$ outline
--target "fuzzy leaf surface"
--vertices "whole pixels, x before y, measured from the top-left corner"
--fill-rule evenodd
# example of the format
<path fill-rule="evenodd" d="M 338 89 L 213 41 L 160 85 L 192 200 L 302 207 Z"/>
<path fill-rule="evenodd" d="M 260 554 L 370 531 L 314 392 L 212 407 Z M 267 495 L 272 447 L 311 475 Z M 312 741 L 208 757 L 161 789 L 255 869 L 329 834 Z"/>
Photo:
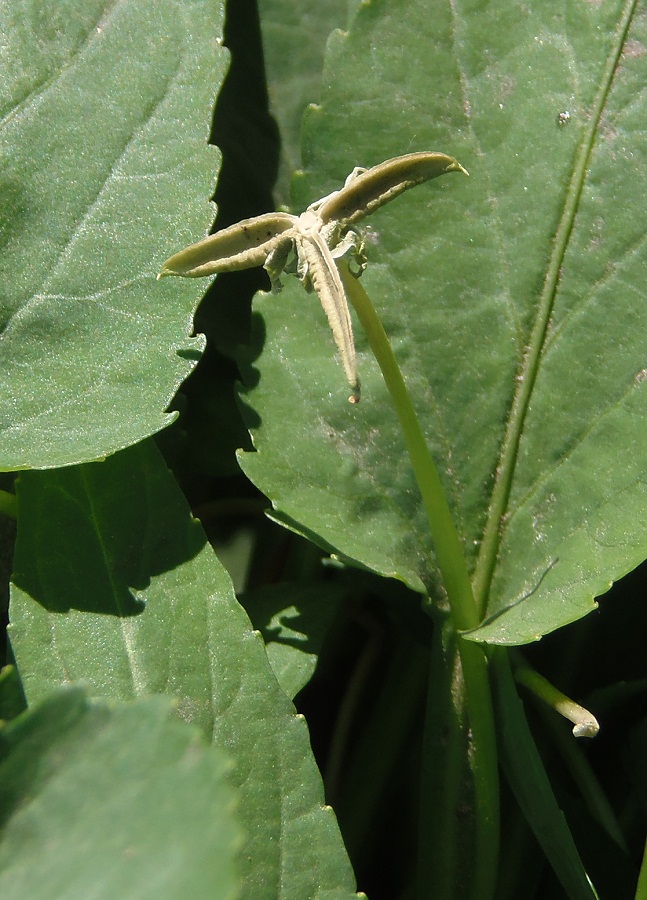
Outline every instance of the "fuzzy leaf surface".
<path fill-rule="evenodd" d="M 222 6 L 205 0 L 107 3 L 102 1 L 24 2 L 0 5 L 0 18 L 5 44 L 0 64 L 0 185 L 2 249 L 0 265 L 0 470 L 53 467 L 104 457 L 161 429 L 174 418 L 165 411 L 177 388 L 201 357 L 202 337 L 192 337 L 192 314 L 201 293 L 197 284 L 172 288 L 154 281 L 160 264 L 171 252 L 207 230 L 212 216 L 208 203 L 215 154 L 206 153 L 210 111 L 227 63 L 227 52 L 219 46 Z"/>
<path fill-rule="evenodd" d="M 89 703 L 82 690 L 69 688 L 53 694 L 0 730 L 0 797 L 2 801 L 2 839 L 0 843 L 0 891 L 13 900 L 69 900 L 74 897 L 112 898 L 116 896 L 176 900 L 189 896 L 198 900 L 232 900 L 239 895 L 236 854 L 243 840 L 233 814 L 233 793 L 225 778 L 229 767 L 225 755 L 205 745 L 197 729 L 174 720 L 168 698 L 156 698 L 124 704 Z"/>

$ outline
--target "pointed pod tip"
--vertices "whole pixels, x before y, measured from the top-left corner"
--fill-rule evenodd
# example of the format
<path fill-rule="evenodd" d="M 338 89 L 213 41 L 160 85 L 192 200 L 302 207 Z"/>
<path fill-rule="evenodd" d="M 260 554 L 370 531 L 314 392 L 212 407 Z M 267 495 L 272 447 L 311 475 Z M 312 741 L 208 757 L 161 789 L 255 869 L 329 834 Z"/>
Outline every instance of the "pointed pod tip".
<path fill-rule="evenodd" d="M 454 171 L 462 173 L 469 177 L 469 172 L 456 160 L 452 158 L 452 162 L 447 166 L 446 172 L 450 172 Z"/>

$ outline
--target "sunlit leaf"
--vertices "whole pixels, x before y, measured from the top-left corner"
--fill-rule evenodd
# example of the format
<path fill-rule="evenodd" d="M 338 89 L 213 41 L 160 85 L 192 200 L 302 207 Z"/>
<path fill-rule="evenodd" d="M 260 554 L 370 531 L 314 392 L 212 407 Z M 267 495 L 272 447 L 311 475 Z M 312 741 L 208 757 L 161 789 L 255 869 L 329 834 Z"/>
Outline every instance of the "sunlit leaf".
<path fill-rule="evenodd" d="M 0 469 L 52 467 L 99 458 L 161 429 L 173 419 L 165 410 L 176 390 L 200 357 L 202 338 L 192 336 L 191 316 L 201 291 L 196 284 L 174 289 L 154 282 L 160 263 L 175 249 L 207 231 L 212 215 L 208 202 L 217 155 L 206 152 L 211 107 L 228 58 L 218 43 L 222 14 L 220 3 L 128 0 L 118 4 L 66 2 L 29 4 L 29 15 L 3 7 L 0 106 L 2 110 L 1 157 L 0 360 L 2 407 L 0 411 Z"/>

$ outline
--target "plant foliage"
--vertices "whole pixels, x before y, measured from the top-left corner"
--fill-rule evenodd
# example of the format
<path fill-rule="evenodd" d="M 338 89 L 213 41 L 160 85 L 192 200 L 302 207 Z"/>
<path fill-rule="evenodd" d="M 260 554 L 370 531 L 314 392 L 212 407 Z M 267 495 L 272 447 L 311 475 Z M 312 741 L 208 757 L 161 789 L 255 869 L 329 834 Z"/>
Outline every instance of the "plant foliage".
<path fill-rule="evenodd" d="M 643 652 L 647 441 L 644 290 L 647 256 L 640 202 L 647 187 L 647 16 L 636 0 L 453 3 L 406 0 L 328 2 L 160 0 L 34 2 L 2 5 L 0 329 L 2 569 L 12 570 L 7 665 L 0 677 L 0 890 L 10 898 L 78 896 L 264 898 L 428 897 L 444 899 L 647 898 L 642 860 L 646 818 L 647 682 Z M 294 278 L 270 295 L 262 272 L 222 274 L 203 299 L 200 281 L 154 280 L 167 257 L 218 227 L 286 205 L 294 215 L 343 184 L 352 169 L 425 149 L 457 158 L 471 175 L 422 185 L 374 213 L 364 239 L 370 264 L 360 280 L 384 325 L 437 473 L 459 548 L 449 570 L 421 497 L 426 485 L 368 339 L 354 327 L 363 402 L 352 406 L 322 308 Z M 601 734 L 583 747 L 541 693 L 530 695 L 514 678 L 533 668 L 598 716 Z M 459 631 L 452 584 L 456 571 L 466 577 L 477 627 Z"/>

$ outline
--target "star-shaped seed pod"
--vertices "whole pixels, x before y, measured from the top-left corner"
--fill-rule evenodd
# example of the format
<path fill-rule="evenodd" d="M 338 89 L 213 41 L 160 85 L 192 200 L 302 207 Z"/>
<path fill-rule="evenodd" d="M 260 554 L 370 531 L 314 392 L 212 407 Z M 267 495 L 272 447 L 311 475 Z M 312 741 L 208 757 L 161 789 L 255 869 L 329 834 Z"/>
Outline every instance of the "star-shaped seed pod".
<path fill-rule="evenodd" d="M 351 319 L 346 295 L 335 260 L 349 254 L 354 264 L 354 274 L 361 275 L 366 263 L 361 235 L 355 230 L 355 225 L 378 208 L 407 190 L 432 178 L 451 172 L 467 172 L 456 160 L 442 153 L 418 152 L 387 160 L 369 169 L 355 168 L 342 188 L 313 203 L 299 216 L 281 212 L 270 213 L 244 220 L 215 233 L 175 254 L 164 263 L 158 278 L 169 275 L 201 277 L 263 265 L 269 273 L 274 289 L 280 289 L 280 273 L 294 270 L 306 288 L 316 292 L 328 319 L 351 390 L 350 402 L 359 403 L 360 392 Z"/>

